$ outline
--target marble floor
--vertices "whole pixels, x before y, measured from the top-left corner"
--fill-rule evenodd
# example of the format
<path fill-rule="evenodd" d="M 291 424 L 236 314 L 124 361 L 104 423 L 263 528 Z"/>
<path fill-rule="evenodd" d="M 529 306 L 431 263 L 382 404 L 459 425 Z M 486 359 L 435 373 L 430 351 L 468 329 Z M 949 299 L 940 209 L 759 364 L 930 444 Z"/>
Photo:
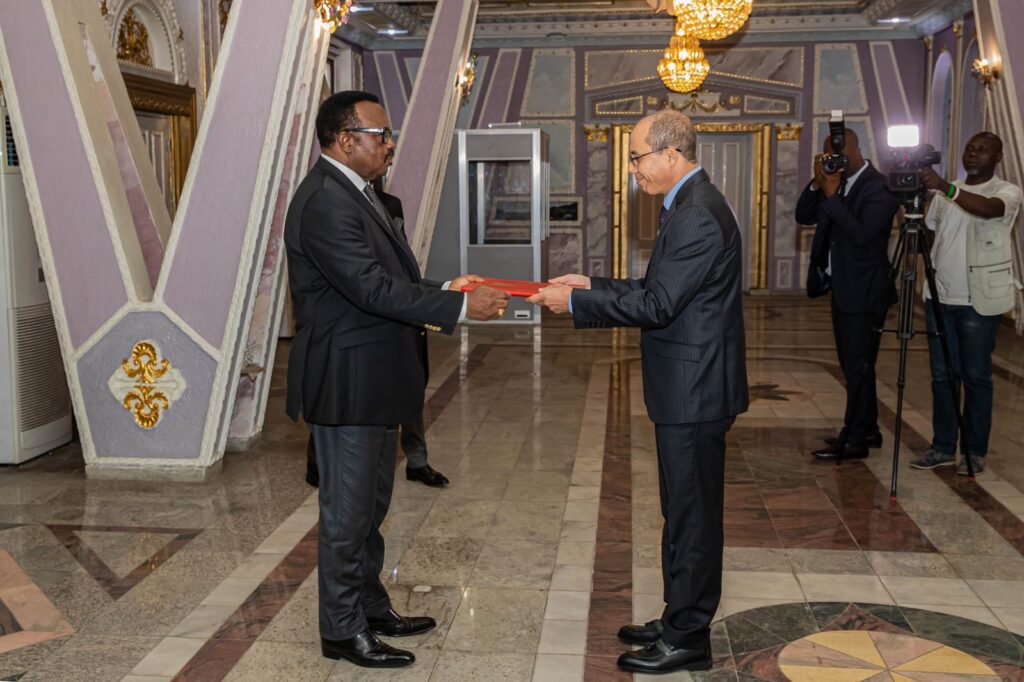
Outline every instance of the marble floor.
<path fill-rule="evenodd" d="M 320 657 L 316 621 L 316 495 L 304 482 L 306 431 L 283 416 L 283 343 L 263 439 L 249 452 L 227 454 L 221 476 L 201 485 L 86 480 L 79 450 L 72 445 L 16 469 L 0 469 L 0 680 L 338 680 L 628 680 L 614 668 L 619 624 L 656 617 L 661 609 L 658 490 L 652 426 L 644 413 L 636 330 L 573 331 L 565 320 L 550 318 L 541 327 L 477 326 L 431 340 L 432 376 L 426 411 L 430 462 L 453 481 L 442 491 L 398 478 L 387 526 L 386 580 L 398 611 L 435 616 L 436 631 L 400 642 L 415 652 L 417 664 L 402 671 L 372 672 Z M 878 370 L 881 424 L 885 445 L 867 460 L 836 467 L 812 461 L 809 452 L 842 421 L 843 395 L 832 343 L 828 306 L 794 297 L 750 297 L 746 303 L 751 408 L 728 434 L 724 595 L 713 632 L 715 670 L 691 675 L 694 680 L 891 680 L 1024 680 L 1024 342 L 1008 327 L 1001 330 L 995 360 L 996 407 L 988 469 L 973 482 L 950 471 L 911 471 L 905 463 L 929 445 L 931 400 L 924 338 L 911 341 L 896 500 L 890 498 L 898 352 L 892 336 L 885 338 Z M 690 680 L 685 672 L 664 679 Z"/>

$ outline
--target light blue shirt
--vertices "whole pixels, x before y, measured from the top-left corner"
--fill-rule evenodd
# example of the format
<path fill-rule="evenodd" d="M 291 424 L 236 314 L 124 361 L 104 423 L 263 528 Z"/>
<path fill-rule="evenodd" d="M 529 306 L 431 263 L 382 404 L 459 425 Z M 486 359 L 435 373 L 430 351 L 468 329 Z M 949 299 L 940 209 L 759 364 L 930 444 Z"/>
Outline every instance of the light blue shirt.
<path fill-rule="evenodd" d="M 702 168 L 699 164 L 679 180 L 665 196 L 663 205 L 666 210 L 670 210 L 675 200 L 676 195 L 682 186 Z M 572 292 L 570 292 L 568 307 L 570 314 L 573 312 L 572 301 Z"/>

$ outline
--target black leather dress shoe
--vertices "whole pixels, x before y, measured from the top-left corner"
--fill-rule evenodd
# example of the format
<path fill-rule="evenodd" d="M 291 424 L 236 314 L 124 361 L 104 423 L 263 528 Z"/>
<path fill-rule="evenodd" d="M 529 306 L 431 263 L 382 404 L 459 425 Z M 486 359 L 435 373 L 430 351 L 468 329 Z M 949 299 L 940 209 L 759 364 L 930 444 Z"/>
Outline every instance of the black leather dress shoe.
<path fill-rule="evenodd" d="M 681 670 L 696 671 L 709 670 L 712 666 L 712 662 L 710 646 L 692 649 L 672 647 L 660 639 L 637 651 L 626 652 L 620 655 L 617 662 L 619 668 L 629 672 L 653 674 L 664 674 Z"/>
<path fill-rule="evenodd" d="M 657 641 L 661 638 L 663 629 L 660 619 L 656 619 L 640 625 L 632 624 L 622 626 L 618 632 L 618 638 L 622 641 L 629 644 L 649 644 Z"/>
<path fill-rule="evenodd" d="M 869 451 L 867 445 L 847 445 L 841 453 L 838 446 L 832 446 L 811 452 L 816 459 L 832 461 L 858 459 L 864 459 L 868 457 Z"/>
<path fill-rule="evenodd" d="M 332 640 L 321 638 L 322 656 L 336 660 L 345 659 L 361 667 L 374 668 L 394 668 L 412 665 L 415 661 L 415 655 L 411 652 L 394 648 L 378 639 L 370 630 L 365 630 L 354 637 L 343 640 Z"/>
<path fill-rule="evenodd" d="M 410 636 L 424 633 L 436 627 L 436 621 L 430 617 L 408 617 L 400 615 L 391 608 L 387 612 L 373 616 L 367 616 L 368 629 L 375 634 L 392 637 L 399 637 Z"/>
<path fill-rule="evenodd" d="M 877 449 L 882 447 L 882 436 L 879 432 L 865 439 L 864 443 L 868 448 Z M 829 446 L 834 446 L 838 445 L 839 439 L 838 437 L 830 437 L 823 440 Z M 847 445 L 851 445 L 853 443 L 848 442 Z"/>
<path fill-rule="evenodd" d="M 418 481 L 428 486 L 435 487 L 442 487 L 448 484 L 449 480 L 442 474 L 434 469 L 428 464 L 422 467 L 414 468 L 406 468 L 406 476 L 407 480 Z"/>

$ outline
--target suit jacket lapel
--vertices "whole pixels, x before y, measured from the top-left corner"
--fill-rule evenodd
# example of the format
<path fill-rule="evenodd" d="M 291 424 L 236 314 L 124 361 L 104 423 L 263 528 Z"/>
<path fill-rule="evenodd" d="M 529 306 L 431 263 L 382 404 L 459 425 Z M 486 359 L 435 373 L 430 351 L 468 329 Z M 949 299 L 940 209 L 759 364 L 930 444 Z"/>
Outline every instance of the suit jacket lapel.
<path fill-rule="evenodd" d="M 367 198 L 360 189 L 355 187 L 349 178 L 325 159 L 321 158 L 317 162 L 317 166 L 333 179 L 351 195 L 354 201 L 382 230 L 391 241 L 405 261 L 406 268 L 413 277 L 415 281 L 419 281 L 421 277 L 418 265 L 412 253 L 410 248 L 405 240 L 397 236 L 395 230 L 386 224 L 383 218 L 371 207 Z"/>

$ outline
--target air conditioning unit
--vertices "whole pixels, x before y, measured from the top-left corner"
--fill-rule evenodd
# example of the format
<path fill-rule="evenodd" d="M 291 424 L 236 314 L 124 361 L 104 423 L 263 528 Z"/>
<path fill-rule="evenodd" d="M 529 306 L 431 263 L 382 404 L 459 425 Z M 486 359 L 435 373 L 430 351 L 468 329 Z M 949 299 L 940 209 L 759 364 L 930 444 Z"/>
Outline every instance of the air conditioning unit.
<path fill-rule="evenodd" d="M 72 411 L 68 385 L 29 210 L 9 115 L 0 99 L 0 114 L 5 128 L 0 169 L 0 464 L 19 464 L 69 442 L 72 436 Z"/>

